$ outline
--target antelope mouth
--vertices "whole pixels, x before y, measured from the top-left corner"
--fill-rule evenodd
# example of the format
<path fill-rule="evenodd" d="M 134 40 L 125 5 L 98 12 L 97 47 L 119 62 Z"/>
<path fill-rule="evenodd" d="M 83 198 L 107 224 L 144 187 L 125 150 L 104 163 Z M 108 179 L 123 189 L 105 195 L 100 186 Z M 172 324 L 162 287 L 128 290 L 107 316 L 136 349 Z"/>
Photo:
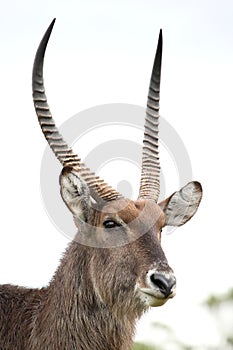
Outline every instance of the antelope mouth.
<path fill-rule="evenodd" d="M 173 298 L 176 294 L 176 293 L 175 289 L 170 292 L 170 293 L 171 294 L 165 295 L 158 290 L 156 290 L 148 288 L 139 288 L 139 292 L 141 300 L 148 306 L 155 307 L 164 305 L 169 299 Z"/>

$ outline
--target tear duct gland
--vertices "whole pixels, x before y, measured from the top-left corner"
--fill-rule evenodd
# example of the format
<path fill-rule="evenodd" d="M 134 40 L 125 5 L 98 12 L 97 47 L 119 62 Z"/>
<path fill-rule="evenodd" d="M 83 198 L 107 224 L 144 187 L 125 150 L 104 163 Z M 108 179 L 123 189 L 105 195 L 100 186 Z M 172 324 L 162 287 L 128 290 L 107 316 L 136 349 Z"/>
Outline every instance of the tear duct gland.
<path fill-rule="evenodd" d="M 35 58 L 32 77 L 33 99 L 38 120 L 46 140 L 63 167 L 60 177 L 61 197 L 73 216 L 78 232 L 74 241 L 70 243 L 53 278 L 46 288 L 38 289 L 31 289 L 10 285 L 0 285 L 0 349 L 9 350 L 25 349 L 30 350 L 60 350 L 69 349 L 128 350 L 132 348 L 135 322 L 149 306 L 160 306 L 175 295 L 176 280 L 172 270 L 169 266 L 160 243 L 162 229 L 165 225 L 180 226 L 187 222 L 195 213 L 199 205 L 202 194 L 201 185 L 197 182 L 191 182 L 158 204 L 160 169 L 158 147 L 158 131 L 160 84 L 162 53 L 162 32 L 160 31 L 157 49 L 153 66 L 149 89 L 145 123 L 142 158 L 142 172 L 138 199 L 135 201 L 125 198 L 85 166 L 65 141 L 56 126 L 46 99 L 43 77 L 43 67 L 45 51 L 55 20 L 48 28 L 38 48 Z"/>

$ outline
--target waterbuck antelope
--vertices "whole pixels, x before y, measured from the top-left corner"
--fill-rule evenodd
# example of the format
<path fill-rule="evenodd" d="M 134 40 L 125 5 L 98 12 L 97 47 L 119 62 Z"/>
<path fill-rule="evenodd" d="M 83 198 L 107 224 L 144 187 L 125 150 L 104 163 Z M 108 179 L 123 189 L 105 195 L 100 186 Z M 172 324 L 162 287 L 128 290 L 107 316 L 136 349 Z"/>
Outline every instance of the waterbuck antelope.
<path fill-rule="evenodd" d="M 123 197 L 88 169 L 67 145 L 56 127 L 47 103 L 43 82 L 43 61 L 46 48 L 55 20 L 53 20 L 46 32 L 37 51 L 34 64 L 32 81 L 34 105 L 42 131 L 51 148 L 63 166 L 60 178 L 61 195 L 66 205 L 71 212 L 78 230 L 76 237 L 66 251 L 57 270 L 47 288 L 31 289 L 10 285 L 0 285 L 0 350 L 128 350 L 132 348 L 135 322 L 149 306 L 160 306 L 175 295 L 176 281 L 172 270 L 169 266 L 160 244 L 162 228 L 166 225 L 179 226 L 187 222 L 195 213 L 201 200 L 202 192 L 201 185 L 197 182 L 191 182 L 158 204 L 160 170 L 158 150 L 158 130 L 160 82 L 162 51 L 162 32 L 160 32 L 151 78 L 147 105 L 143 146 L 141 182 L 138 199 L 134 201 Z"/>

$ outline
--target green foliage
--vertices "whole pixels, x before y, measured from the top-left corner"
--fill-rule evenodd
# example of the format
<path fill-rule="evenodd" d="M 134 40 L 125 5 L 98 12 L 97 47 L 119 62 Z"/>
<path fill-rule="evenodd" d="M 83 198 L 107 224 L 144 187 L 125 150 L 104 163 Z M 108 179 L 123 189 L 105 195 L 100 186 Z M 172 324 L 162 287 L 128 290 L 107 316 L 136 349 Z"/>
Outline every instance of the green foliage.
<path fill-rule="evenodd" d="M 157 348 L 156 346 L 156 348 L 153 346 L 147 345 L 140 343 L 135 343 L 134 348 L 133 346 L 133 350 L 162 350 L 161 348 Z"/>
<path fill-rule="evenodd" d="M 174 332 L 172 328 L 165 324 L 158 322 L 154 322 L 153 325 L 157 332 L 164 335 L 162 344 L 157 345 L 156 343 L 153 345 L 148 345 L 140 343 L 135 343 L 133 350 L 169 350 L 172 343 L 173 349 L 182 350 L 223 350 L 233 350 L 233 330 L 229 329 L 225 329 L 223 325 L 226 323 L 222 322 L 226 319 L 228 320 L 227 315 L 225 319 L 224 309 L 233 313 L 233 288 L 232 288 L 225 293 L 221 295 L 211 294 L 203 303 L 203 305 L 208 308 L 210 314 L 216 322 L 217 329 L 218 329 L 222 339 L 221 344 L 211 345 L 206 345 L 204 349 L 203 346 L 199 345 L 186 344 L 179 340 Z"/>
<path fill-rule="evenodd" d="M 232 302 L 233 300 L 233 288 L 231 288 L 228 292 L 223 295 L 220 296 L 212 294 L 213 295 L 210 295 L 204 303 L 205 304 L 210 308 L 221 306 L 223 303 L 228 302 Z"/>
<path fill-rule="evenodd" d="M 231 336 L 227 338 L 227 343 L 231 345 L 233 348 L 233 336 Z"/>

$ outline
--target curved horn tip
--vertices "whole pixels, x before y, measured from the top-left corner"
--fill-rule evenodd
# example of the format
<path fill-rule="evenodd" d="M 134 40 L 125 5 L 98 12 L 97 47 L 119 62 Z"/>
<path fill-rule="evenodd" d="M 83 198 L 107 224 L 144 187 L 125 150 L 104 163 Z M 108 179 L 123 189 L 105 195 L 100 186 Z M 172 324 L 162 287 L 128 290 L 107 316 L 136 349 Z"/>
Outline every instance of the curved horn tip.
<path fill-rule="evenodd" d="M 35 58 L 34 69 L 35 67 L 37 59 L 38 60 L 40 61 L 42 56 L 43 59 L 47 45 L 48 42 L 54 25 L 56 20 L 56 18 L 54 18 L 47 29 L 43 37 L 37 50 L 37 52 Z"/>
<path fill-rule="evenodd" d="M 53 19 L 48 28 L 48 29 L 46 30 L 51 32 L 55 23 L 56 19 L 57 18 L 53 18 Z"/>
<path fill-rule="evenodd" d="M 42 40 L 42 41 L 46 41 L 47 44 L 48 41 L 50 36 L 54 25 L 56 20 L 56 18 L 54 18 L 47 29 Z"/>
<path fill-rule="evenodd" d="M 158 47 L 162 47 L 163 41 L 162 29 L 160 29 L 159 34 L 158 43 Z"/>
<path fill-rule="evenodd" d="M 54 18 L 47 29 L 42 40 L 43 41 L 47 42 L 46 43 L 46 45 L 49 39 L 54 25 L 56 20 L 56 18 Z"/>

